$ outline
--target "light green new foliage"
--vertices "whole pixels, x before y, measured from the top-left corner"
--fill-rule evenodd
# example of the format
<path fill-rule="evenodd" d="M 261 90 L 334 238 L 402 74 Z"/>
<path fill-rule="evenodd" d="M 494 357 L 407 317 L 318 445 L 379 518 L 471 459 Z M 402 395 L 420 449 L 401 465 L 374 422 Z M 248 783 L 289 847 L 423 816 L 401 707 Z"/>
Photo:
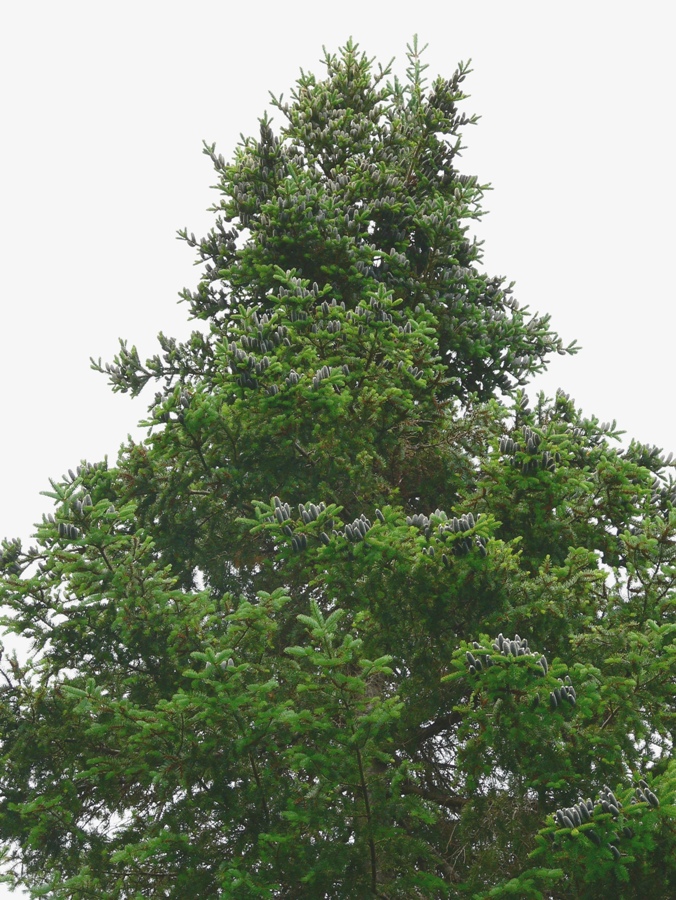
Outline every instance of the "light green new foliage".
<path fill-rule="evenodd" d="M 49 898 L 473 898 L 671 898 L 676 895 L 676 845 L 674 739 L 676 518 L 670 456 L 634 441 L 622 450 L 615 427 L 584 416 L 566 394 L 528 398 L 524 388 L 553 352 L 570 353 L 543 318 L 521 309 L 504 281 L 486 275 L 468 227 L 480 214 L 485 185 L 459 170 L 466 68 L 430 82 L 415 42 L 402 81 L 350 44 L 325 58 L 322 76 L 302 74 L 289 100 L 276 99 L 256 138 L 245 139 L 229 163 L 208 145 L 218 178 L 213 230 L 203 239 L 182 233 L 204 264 L 198 288 L 182 292 L 191 314 L 209 327 L 182 344 L 160 334 L 160 353 L 144 364 L 125 342 L 107 371 L 114 389 L 135 394 L 154 381 L 146 441 L 124 445 L 116 466 L 84 464 L 51 485 L 55 512 L 37 526 L 34 546 L 3 542 L 0 591 L 7 628 L 23 635 L 33 647 L 26 660 L 3 656 L 0 689 L 0 828 L 10 880 Z"/>

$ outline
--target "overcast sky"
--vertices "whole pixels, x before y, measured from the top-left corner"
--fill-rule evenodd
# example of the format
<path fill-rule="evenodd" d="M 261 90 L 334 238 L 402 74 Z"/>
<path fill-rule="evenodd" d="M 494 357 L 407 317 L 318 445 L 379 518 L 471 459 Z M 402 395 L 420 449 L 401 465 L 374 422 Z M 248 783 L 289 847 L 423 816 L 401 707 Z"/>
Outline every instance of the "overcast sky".
<path fill-rule="evenodd" d="M 672 405 L 675 288 L 671 268 L 676 200 L 673 125 L 675 79 L 671 3 L 434 2 L 249 3 L 207 2 L 43 2 L 3 3 L 0 15 L 0 69 L 2 78 L 0 367 L 2 391 L 0 537 L 26 536 L 50 503 L 38 493 L 81 460 L 115 459 L 120 444 L 145 414 L 146 400 L 111 394 L 104 377 L 89 370 L 89 356 L 112 360 L 120 336 L 137 345 L 143 357 L 154 352 L 157 331 L 184 338 L 192 328 L 176 293 L 198 279 L 191 251 L 174 236 L 183 225 L 198 234 L 209 228 L 214 176 L 200 145 L 204 138 L 228 158 L 241 134 L 253 134 L 268 103 L 268 91 L 288 93 L 300 68 L 320 72 L 321 45 L 335 51 L 350 35 L 382 62 L 396 55 L 401 72 L 407 43 L 415 31 L 428 47 L 429 75 L 451 75 L 458 60 L 473 59 L 465 110 L 482 116 L 478 126 L 467 129 L 464 171 L 492 184 L 479 234 L 485 241 L 485 269 L 516 282 L 516 297 L 534 311 L 549 312 L 565 342 L 576 338 L 585 349 L 575 357 L 557 357 L 540 385 L 551 393 L 560 385 L 588 412 L 619 423 L 632 437 L 676 451 L 676 425 Z"/>

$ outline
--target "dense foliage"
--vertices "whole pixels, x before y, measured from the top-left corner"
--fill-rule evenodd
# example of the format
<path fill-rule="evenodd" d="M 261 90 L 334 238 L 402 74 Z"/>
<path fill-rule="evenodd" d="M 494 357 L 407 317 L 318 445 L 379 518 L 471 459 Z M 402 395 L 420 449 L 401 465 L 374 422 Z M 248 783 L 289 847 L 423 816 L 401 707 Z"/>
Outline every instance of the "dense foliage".
<path fill-rule="evenodd" d="M 415 43 L 402 81 L 349 45 L 325 59 L 324 79 L 303 73 L 289 102 L 274 100 L 282 128 L 263 117 L 258 138 L 243 141 L 230 164 L 208 146 L 219 179 L 214 228 L 203 240 L 183 234 L 205 265 L 197 290 L 182 296 L 205 326 L 184 345 L 160 335 L 161 353 L 144 364 L 126 343 L 107 370 L 115 389 L 135 393 L 155 381 L 147 441 L 125 445 L 116 467 L 85 463 L 51 486 L 56 511 L 37 526 L 35 547 L 4 541 L 0 593 L 8 627 L 31 641 L 29 658 L 4 657 L 0 686 L 0 830 L 13 879 L 50 898 L 598 898 L 676 897 L 675 719 L 676 625 L 675 490 L 660 451 L 633 442 L 623 449 L 613 426 L 585 417 L 565 394 L 528 399 L 523 388 L 552 352 L 568 352 L 547 321 L 519 307 L 503 280 L 482 274 L 480 248 L 469 235 L 486 187 L 458 171 L 465 69 L 429 84 Z"/>

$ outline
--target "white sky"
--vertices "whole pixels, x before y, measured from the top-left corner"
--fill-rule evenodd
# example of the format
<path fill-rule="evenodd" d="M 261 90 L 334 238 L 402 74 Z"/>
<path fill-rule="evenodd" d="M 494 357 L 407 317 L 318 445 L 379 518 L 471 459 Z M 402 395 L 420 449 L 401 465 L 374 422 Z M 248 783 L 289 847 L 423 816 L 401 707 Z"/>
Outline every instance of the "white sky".
<path fill-rule="evenodd" d="M 200 141 L 214 141 L 227 158 L 241 134 L 255 133 L 270 91 L 287 93 L 301 67 L 320 73 L 321 46 L 335 51 L 350 35 L 383 63 L 395 55 L 402 69 L 406 45 L 415 31 L 428 46 L 429 75 L 451 75 L 458 60 L 473 58 L 465 110 L 483 116 L 477 127 L 466 129 L 465 171 L 493 184 L 482 229 L 487 271 L 517 281 L 516 297 L 536 311 L 551 312 L 554 326 L 566 341 L 576 338 L 584 349 L 576 358 L 556 358 L 541 385 L 551 394 L 559 385 L 602 421 L 614 419 L 632 436 L 676 451 L 676 424 L 671 407 L 675 288 L 670 271 L 676 201 L 673 123 L 675 76 L 672 5 L 664 2 L 495 2 L 299 2 L 235 4 L 203 0 L 181 3 L 119 0 L 115 3 L 25 1 L 3 4 L 0 13 L 1 138 L 0 143 L 0 372 L 2 389 L 0 537 L 26 536 L 50 503 L 38 493 L 81 460 L 115 459 L 118 447 L 146 411 L 144 396 L 134 402 L 110 392 L 104 377 L 89 370 L 89 356 L 112 360 L 120 336 L 137 345 L 143 358 L 154 351 L 157 331 L 183 338 L 192 330 L 176 292 L 197 282 L 191 250 L 175 240 L 176 229 L 185 226 L 199 235 L 207 229 L 214 177 Z"/>

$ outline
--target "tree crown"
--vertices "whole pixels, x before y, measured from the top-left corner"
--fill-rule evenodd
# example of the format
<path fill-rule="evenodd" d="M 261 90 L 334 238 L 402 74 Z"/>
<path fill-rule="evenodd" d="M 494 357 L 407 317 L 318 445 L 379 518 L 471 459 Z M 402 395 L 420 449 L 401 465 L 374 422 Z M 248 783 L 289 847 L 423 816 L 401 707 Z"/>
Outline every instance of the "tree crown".
<path fill-rule="evenodd" d="M 243 139 L 230 163 L 208 146 L 218 177 L 214 227 L 203 240 L 182 232 L 204 266 L 197 290 L 182 292 L 191 314 L 209 325 L 182 344 L 160 334 L 161 352 L 144 363 L 126 342 L 106 371 L 114 389 L 137 394 L 152 380 L 159 388 L 147 411 L 148 438 L 125 446 L 115 467 L 85 463 L 51 486 L 56 511 L 37 526 L 36 545 L 2 544 L 0 598 L 9 611 L 4 624 L 33 642 L 28 660 L 8 659 L 0 699 L 0 829 L 16 881 L 51 897 L 472 897 L 592 898 L 610 887 L 620 897 L 673 897 L 674 873 L 674 486 L 662 451 L 635 443 L 619 448 L 616 427 L 584 416 L 564 392 L 530 401 L 522 388 L 553 351 L 570 352 L 543 318 L 520 307 L 504 280 L 482 273 L 480 247 L 469 235 L 487 186 L 458 171 L 462 128 L 474 121 L 458 112 L 467 66 L 429 84 L 416 42 L 403 81 L 349 44 L 325 58 L 325 78 L 302 73 L 290 100 L 272 99 L 284 122 L 277 135 L 264 115 L 258 138 Z"/>

